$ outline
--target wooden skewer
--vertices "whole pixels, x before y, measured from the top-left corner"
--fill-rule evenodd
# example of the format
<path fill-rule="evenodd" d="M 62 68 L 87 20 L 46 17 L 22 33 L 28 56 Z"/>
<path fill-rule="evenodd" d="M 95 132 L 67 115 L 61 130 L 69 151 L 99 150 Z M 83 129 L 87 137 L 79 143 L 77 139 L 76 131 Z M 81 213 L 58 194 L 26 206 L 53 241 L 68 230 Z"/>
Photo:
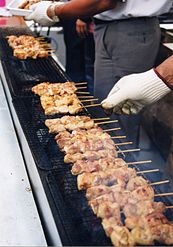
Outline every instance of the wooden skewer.
<path fill-rule="evenodd" d="M 93 96 L 78 96 L 79 100 L 80 99 L 93 98 L 95 97 Z"/>
<path fill-rule="evenodd" d="M 98 101 L 100 99 L 95 98 L 97 99 L 91 98 L 93 99 L 81 100 L 80 100 L 82 103 L 85 102 Z"/>
<path fill-rule="evenodd" d="M 153 161 L 149 160 L 144 160 L 146 161 L 141 161 L 131 162 L 125 163 L 128 165 L 136 165 L 140 164 L 151 163 Z"/>
<path fill-rule="evenodd" d="M 155 185 L 159 185 L 171 182 L 169 180 L 165 180 L 163 181 L 150 183 L 149 185 L 154 186 Z"/>
<path fill-rule="evenodd" d="M 105 118 L 99 118 L 91 119 L 95 121 L 105 120 L 109 120 L 111 118 L 107 117 Z"/>
<path fill-rule="evenodd" d="M 115 123 L 119 121 L 117 120 L 109 120 L 111 121 L 100 122 L 96 124 L 99 125 L 112 123 Z"/>
<path fill-rule="evenodd" d="M 101 106 L 100 102 L 99 104 L 94 104 L 83 106 L 81 107 L 86 108 L 94 107 Z"/>
<path fill-rule="evenodd" d="M 77 87 L 77 89 L 87 89 L 87 87 Z"/>
<path fill-rule="evenodd" d="M 121 146 L 126 145 L 133 144 L 133 142 L 125 142 L 123 143 L 115 143 L 115 146 Z"/>
<path fill-rule="evenodd" d="M 119 127 L 117 128 L 115 128 L 103 130 L 105 132 L 107 132 L 120 130 L 122 129 Z"/>
<path fill-rule="evenodd" d="M 78 92 L 80 91 L 76 92 L 76 94 L 90 94 L 90 92 L 80 92 L 82 91 Z"/>
<path fill-rule="evenodd" d="M 78 82 L 80 83 L 75 83 L 75 85 L 86 85 L 88 83 L 86 82 Z"/>
<path fill-rule="evenodd" d="M 153 195 L 156 197 L 165 196 L 173 196 L 173 192 L 168 192 L 170 193 L 163 193 Z"/>
<path fill-rule="evenodd" d="M 166 206 L 166 209 L 173 209 L 173 206 Z"/>
<path fill-rule="evenodd" d="M 141 174 L 153 172 L 159 172 L 159 169 L 155 169 L 151 170 L 148 170 L 136 172 L 136 174 Z"/>
<path fill-rule="evenodd" d="M 111 137 L 111 139 L 119 139 L 126 138 L 126 136 L 115 136 Z"/>
<path fill-rule="evenodd" d="M 136 152 L 142 150 L 140 149 L 130 149 L 126 150 L 118 150 L 117 153 L 121 153 L 132 152 Z"/>

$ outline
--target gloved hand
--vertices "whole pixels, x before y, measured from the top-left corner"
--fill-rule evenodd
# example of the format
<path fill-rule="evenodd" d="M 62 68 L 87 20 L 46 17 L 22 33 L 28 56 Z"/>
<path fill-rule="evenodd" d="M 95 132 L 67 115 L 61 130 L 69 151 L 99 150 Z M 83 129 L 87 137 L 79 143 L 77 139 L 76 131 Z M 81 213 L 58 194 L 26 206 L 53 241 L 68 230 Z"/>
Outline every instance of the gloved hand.
<path fill-rule="evenodd" d="M 153 103 L 157 101 L 171 91 L 169 87 L 167 87 L 165 83 L 158 77 L 153 69 L 147 71 L 147 72 L 129 75 L 122 78 L 117 82 L 108 95 L 107 98 L 102 101 L 102 107 L 108 109 L 115 108 L 112 110 L 116 113 L 131 114 L 136 114 L 145 106 L 149 104 Z"/>
<path fill-rule="evenodd" d="M 33 20 L 38 23 L 42 25 L 43 26 L 51 26 L 57 22 L 53 21 L 52 19 L 48 17 L 47 12 L 48 8 L 52 5 L 52 2 L 50 1 L 42 1 L 35 4 L 31 5 L 30 9 L 33 11 L 31 14 L 24 18 L 27 20 Z M 55 5 L 59 5 L 63 4 L 63 2 L 56 2 Z"/>

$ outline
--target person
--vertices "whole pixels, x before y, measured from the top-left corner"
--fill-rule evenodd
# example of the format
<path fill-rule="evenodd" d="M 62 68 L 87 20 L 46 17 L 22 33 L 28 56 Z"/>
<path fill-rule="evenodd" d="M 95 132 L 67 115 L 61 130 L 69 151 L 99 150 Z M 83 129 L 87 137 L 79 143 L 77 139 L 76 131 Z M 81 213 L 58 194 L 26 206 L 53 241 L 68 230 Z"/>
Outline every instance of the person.
<path fill-rule="evenodd" d="M 58 2 L 53 4 L 47 1 L 43 1 L 34 5 L 31 7 L 33 11 L 26 19 L 32 19 L 43 25 L 50 25 L 59 20 L 60 19 L 78 17 L 94 16 L 95 22 L 94 36 L 95 40 L 95 57 L 94 92 L 95 96 L 104 99 L 115 83 L 122 77 L 129 74 L 143 72 L 153 67 L 160 43 L 160 31 L 159 22 L 157 16 L 166 12 L 168 12 L 172 5 L 172 0 L 142 0 L 98 0 L 73 0 L 66 3 Z"/>
<path fill-rule="evenodd" d="M 134 74 L 129 75 L 122 78 L 117 82 L 108 95 L 107 98 L 102 101 L 102 108 L 109 109 L 114 108 L 114 113 L 132 114 L 136 114 L 140 112 L 145 106 L 156 102 L 167 94 L 173 90 L 173 55 L 168 58 L 162 63 L 154 69 L 154 68 L 142 73 Z"/>

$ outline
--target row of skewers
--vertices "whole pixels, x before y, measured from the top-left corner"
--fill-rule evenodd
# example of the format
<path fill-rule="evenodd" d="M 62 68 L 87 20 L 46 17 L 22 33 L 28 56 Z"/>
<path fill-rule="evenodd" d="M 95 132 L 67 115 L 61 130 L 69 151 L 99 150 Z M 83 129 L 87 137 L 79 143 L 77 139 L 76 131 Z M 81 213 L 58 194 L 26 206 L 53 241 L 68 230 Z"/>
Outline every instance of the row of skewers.
<path fill-rule="evenodd" d="M 108 134 L 109 130 L 104 130 L 98 126 L 109 123 L 112 121 L 99 121 L 104 119 L 92 119 L 87 116 L 64 116 L 56 119 L 46 119 L 45 124 L 48 128 L 50 133 L 55 134 L 55 140 L 61 151 L 65 153 L 64 162 L 71 164 L 71 171 L 73 175 L 77 175 L 77 185 L 79 190 L 86 190 L 86 196 L 89 204 L 94 212 L 102 221 L 102 225 L 107 235 L 115 246 L 153 245 L 155 240 L 168 245 L 173 244 L 173 224 L 165 217 L 164 212 L 169 207 L 160 202 L 155 202 L 154 198 L 158 196 L 162 196 L 166 195 L 155 194 L 153 186 L 169 182 L 169 180 L 151 183 L 142 176 L 138 175 L 150 172 L 158 172 L 158 170 L 137 171 L 130 166 L 150 162 L 148 161 L 131 162 L 127 163 L 122 159 L 118 157 L 119 153 L 126 152 L 139 151 L 139 149 L 117 150 L 118 146 L 133 144 L 129 142 L 114 143 L 113 139 L 120 138 L 125 138 L 120 136 L 112 137 Z M 77 92 L 76 85 L 73 84 L 74 88 L 69 92 L 66 88 L 67 83 L 59 85 L 46 83 L 41 85 L 36 86 L 31 90 L 38 95 L 47 97 L 56 96 L 60 97 L 62 102 L 66 95 L 70 96 Z M 126 221 L 122 222 L 122 214 Z M 114 123 L 119 121 L 113 120 Z"/>
<path fill-rule="evenodd" d="M 14 35 L 11 35 L 6 37 L 9 45 L 13 50 L 13 56 L 14 56 L 19 59 L 25 59 L 30 58 L 34 59 L 39 58 L 47 58 L 53 50 L 50 48 L 49 44 L 44 42 L 44 41 L 41 37 L 39 38 L 33 37 L 35 36 L 26 35 L 22 35 L 18 36 Z"/>

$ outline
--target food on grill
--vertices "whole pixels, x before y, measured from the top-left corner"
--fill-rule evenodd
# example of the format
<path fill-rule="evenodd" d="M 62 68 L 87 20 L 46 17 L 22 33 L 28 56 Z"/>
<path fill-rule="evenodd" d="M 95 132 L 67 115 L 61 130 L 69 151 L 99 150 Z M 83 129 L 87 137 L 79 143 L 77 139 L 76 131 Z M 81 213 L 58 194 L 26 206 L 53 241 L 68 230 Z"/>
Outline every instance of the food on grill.
<path fill-rule="evenodd" d="M 34 59 L 39 58 L 45 58 L 49 56 L 50 51 L 49 51 L 45 48 L 49 47 L 45 44 L 41 44 L 35 37 L 27 35 L 23 35 L 19 36 L 12 35 L 6 37 L 9 45 L 13 50 L 13 55 L 19 59 L 23 59 L 32 58 Z"/>
<path fill-rule="evenodd" d="M 26 0 L 22 2 L 18 7 L 20 9 L 30 9 L 30 6 L 38 2 L 40 2 L 40 0 Z"/>
<path fill-rule="evenodd" d="M 69 113 L 73 115 L 74 114 L 81 112 L 83 108 L 80 101 L 75 93 L 77 89 L 75 86 L 74 82 L 56 83 L 54 83 L 44 82 L 33 87 L 32 90 L 34 93 L 39 95 L 40 97 L 41 104 L 44 110 L 46 115 L 51 115 L 61 113 L 61 114 L 65 114 Z"/>
<path fill-rule="evenodd" d="M 79 160 L 74 163 L 72 167 L 71 171 L 73 175 L 77 175 L 85 172 L 92 173 L 90 172 L 104 171 L 107 169 L 113 168 L 117 168 L 125 166 L 126 164 L 124 160 L 120 158 L 114 158 L 110 159 L 106 158 L 101 158 L 101 159 L 93 161 L 85 160 Z"/>
<path fill-rule="evenodd" d="M 136 172 L 135 169 L 125 166 L 120 168 L 114 169 L 108 169 L 104 171 L 95 172 L 91 173 L 85 173 L 81 174 L 78 176 L 77 181 L 78 189 L 80 190 L 85 188 L 86 189 L 90 187 L 102 184 L 103 185 L 112 186 L 122 181 L 126 183 L 131 177 L 135 177 L 136 176 Z"/>
<path fill-rule="evenodd" d="M 62 131 L 67 130 L 72 131 L 80 128 L 81 129 L 89 129 L 94 128 L 97 126 L 91 118 L 87 116 L 62 116 L 64 117 L 53 119 L 48 119 L 45 121 L 45 125 L 49 128 L 49 133 L 58 133 Z"/>
<path fill-rule="evenodd" d="M 76 87 L 74 82 L 56 83 L 43 82 L 33 87 L 32 88 L 32 92 L 40 96 L 45 95 L 47 96 L 60 95 L 60 96 L 65 94 L 69 95 L 73 94 L 77 91 L 77 87 Z M 65 118 L 68 118 L 68 116 L 65 116 Z M 64 121 L 67 121 L 67 119 L 65 120 L 64 118 Z"/>
<path fill-rule="evenodd" d="M 44 110 L 46 115 L 60 114 L 58 113 L 65 114 L 67 113 L 74 114 L 78 113 L 83 110 L 82 109 L 81 103 L 76 94 L 71 94 L 73 95 L 61 95 L 63 96 L 55 95 L 50 96 L 44 95 L 43 94 L 40 98 L 41 104 Z"/>
<path fill-rule="evenodd" d="M 101 158 L 113 158 L 117 156 L 117 154 L 116 150 L 101 150 L 97 151 L 87 151 L 84 153 L 77 153 L 72 155 L 70 154 L 66 154 L 64 158 L 64 162 L 67 163 L 74 163 L 78 160 L 87 160 L 91 161 L 98 160 Z"/>

